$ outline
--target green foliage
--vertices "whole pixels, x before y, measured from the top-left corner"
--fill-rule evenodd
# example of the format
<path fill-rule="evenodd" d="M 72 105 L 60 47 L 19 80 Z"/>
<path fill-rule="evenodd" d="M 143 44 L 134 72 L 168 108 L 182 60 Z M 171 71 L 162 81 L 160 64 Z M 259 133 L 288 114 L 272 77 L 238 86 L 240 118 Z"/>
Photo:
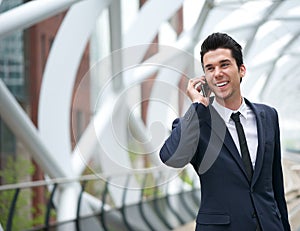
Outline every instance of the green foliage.
<path fill-rule="evenodd" d="M 192 186 L 193 186 L 193 181 L 192 180 L 185 169 L 184 169 L 180 175 L 180 176 L 183 181 L 184 182 Z"/>
<path fill-rule="evenodd" d="M 4 184 L 13 184 L 18 182 L 22 177 L 30 175 L 34 173 L 35 169 L 31 161 L 20 156 L 15 157 L 15 158 L 12 156 L 8 156 L 5 161 L 5 165 L 6 165 L 4 169 L 0 171 L 0 177 L 1 177 Z"/>
<path fill-rule="evenodd" d="M 32 219 L 32 213 L 35 212 L 35 208 L 32 208 L 31 203 L 32 193 L 31 189 L 25 189 L 20 190 L 14 212 L 12 230 L 20 230 L 32 227 L 34 225 L 41 222 L 44 216 L 38 216 L 34 219 Z M 31 176 L 35 170 L 34 166 L 31 161 L 20 156 L 15 157 L 9 156 L 5 162 L 5 167 L 0 172 L 0 176 L 2 180 L 3 184 L 12 184 L 20 182 L 27 176 Z M 6 227 L 10 209 L 13 198 L 16 190 L 6 190 L 4 191 L 0 191 L 0 222 L 4 228 Z"/>

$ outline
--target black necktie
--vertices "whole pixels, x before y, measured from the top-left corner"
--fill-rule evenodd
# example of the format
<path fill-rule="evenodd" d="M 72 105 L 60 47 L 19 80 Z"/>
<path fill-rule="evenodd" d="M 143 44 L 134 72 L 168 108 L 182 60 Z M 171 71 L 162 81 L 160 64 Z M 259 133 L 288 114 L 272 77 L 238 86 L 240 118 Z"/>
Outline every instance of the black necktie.
<path fill-rule="evenodd" d="M 238 135 L 240 146 L 242 158 L 246 172 L 248 176 L 250 182 L 253 174 L 253 169 L 248 148 L 247 143 L 245 136 L 245 135 L 239 116 L 240 116 L 240 112 L 236 112 L 238 113 L 232 113 L 231 117 L 235 124 Z"/>

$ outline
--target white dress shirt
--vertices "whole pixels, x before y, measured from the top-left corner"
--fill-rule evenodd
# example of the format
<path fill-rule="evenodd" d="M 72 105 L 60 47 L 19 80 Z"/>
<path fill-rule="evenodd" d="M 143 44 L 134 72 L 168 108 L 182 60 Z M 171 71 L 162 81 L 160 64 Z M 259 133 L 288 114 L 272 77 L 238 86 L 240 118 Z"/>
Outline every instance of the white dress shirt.
<path fill-rule="evenodd" d="M 253 168 L 255 167 L 255 163 L 256 159 L 258 143 L 257 132 L 257 127 L 256 120 L 255 116 L 253 112 L 243 99 L 242 103 L 239 109 L 235 111 L 233 111 L 220 105 L 215 99 L 212 104 L 212 105 L 223 119 L 231 135 L 240 154 L 241 155 L 240 147 L 239 142 L 238 136 L 235 125 L 234 121 L 230 118 L 231 114 L 239 111 L 241 113 L 240 120 L 244 130 L 246 138 L 252 164 Z"/>

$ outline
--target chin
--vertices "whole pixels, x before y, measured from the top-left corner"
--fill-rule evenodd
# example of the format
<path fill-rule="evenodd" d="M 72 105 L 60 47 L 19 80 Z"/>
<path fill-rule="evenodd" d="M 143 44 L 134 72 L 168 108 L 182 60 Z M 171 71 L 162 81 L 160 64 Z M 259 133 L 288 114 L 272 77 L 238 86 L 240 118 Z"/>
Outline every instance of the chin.
<path fill-rule="evenodd" d="M 231 94 L 226 93 L 224 92 L 225 93 L 220 93 L 216 94 L 215 92 L 215 97 L 220 101 L 226 101 L 231 98 Z"/>
<path fill-rule="evenodd" d="M 225 93 L 223 93 L 217 92 L 219 93 L 215 93 L 215 95 L 217 98 L 225 100 L 230 97 L 230 95 L 224 92 Z"/>

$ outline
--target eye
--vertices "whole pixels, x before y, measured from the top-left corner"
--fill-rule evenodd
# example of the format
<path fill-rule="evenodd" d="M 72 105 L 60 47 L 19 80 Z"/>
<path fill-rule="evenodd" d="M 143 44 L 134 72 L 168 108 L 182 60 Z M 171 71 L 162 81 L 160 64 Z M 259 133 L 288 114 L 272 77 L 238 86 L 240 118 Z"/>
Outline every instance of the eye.
<path fill-rule="evenodd" d="M 206 71 L 212 72 L 210 71 L 213 71 L 213 67 L 208 67 L 207 66 Z"/>
<path fill-rule="evenodd" d="M 224 63 L 220 66 L 224 68 L 225 68 L 229 66 L 231 64 L 227 63 Z"/>

